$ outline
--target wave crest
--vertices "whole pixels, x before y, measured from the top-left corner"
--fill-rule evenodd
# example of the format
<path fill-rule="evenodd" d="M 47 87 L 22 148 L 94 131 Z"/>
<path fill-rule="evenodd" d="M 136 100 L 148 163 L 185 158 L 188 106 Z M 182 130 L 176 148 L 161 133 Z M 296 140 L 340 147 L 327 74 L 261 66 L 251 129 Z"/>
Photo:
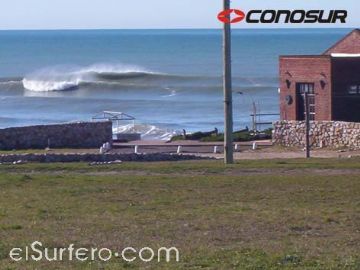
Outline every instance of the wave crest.
<path fill-rule="evenodd" d="M 78 88 L 79 84 L 79 82 L 65 81 L 50 81 L 31 79 L 23 79 L 23 85 L 25 89 L 32 91 L 40 92 L 49 91 L 55 91 L 72 90 Z"/>
<path fill-rule="evenodd" d="M 27 76 L 22 80 L 23 86 L 27 90 L 40 92 L 74 90 L 86 83 L 106 83 L 121 80 L 149 76 L 161 75 L 158 73 L 152 72 L 136 66 L 112 65 L 107 65 L 103 64 L 101 65 L 95 65 L 83 68 L 65 67 L 58 67 L 43 69 L 35 72 Z"/>
<path fill-rule="evenodd" d="M 85 67 L 70 67 L 60 66 L 39 70 L 20 79 L 19 83 L 24 89 L 32 91 L 41 92 L 74 90 L 85 86 L 92 89 L 100 89 L 109 88 L 118 90 L 123 89 L 145 89 L 152 88 L 163 89 L 175 87 L 177 89 L 209 91 L 218 91 L 222 86 L 221 84 L 222 80 L 221 76 L 202 75 L 190 74 L 192 75 L 169 74 L 150 71 L 137 66 L 102 64 L 97 64 Z M 234 90 L 236 87 L 253 89 L 257 90 L 272 87 L 278 87 L 278 77 L 239 77 L 233 76 Z M 17 85 L 16 81 L 10 83 L 0 79 L 0 85 L 10 86 Z"/>

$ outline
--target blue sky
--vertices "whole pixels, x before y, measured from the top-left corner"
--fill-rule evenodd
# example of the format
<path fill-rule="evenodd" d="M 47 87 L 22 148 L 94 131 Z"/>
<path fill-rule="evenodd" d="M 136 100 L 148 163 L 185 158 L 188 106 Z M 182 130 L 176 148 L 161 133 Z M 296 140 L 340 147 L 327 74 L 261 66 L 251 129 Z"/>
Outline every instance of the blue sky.
<path fill-rule="evenodd" d="M 222 7 L 222 0 L 1 0 L 0 19 L 0 29 L 98 29 L 159 28 L 219 28 L 221 25 L 215 17 Z M 246 11 L 252 9 L 345 9 L 349 11 L 348 23 L 339 27 L 360 27 L 360 0 L 233 0 L 232 6 Z M 248 27 L 250 26 L 241 22 L 234 27 Z M 265 25 L 257 25 L 263 27 Z M 270 25 L 273 27 L 278 25 Z"/>

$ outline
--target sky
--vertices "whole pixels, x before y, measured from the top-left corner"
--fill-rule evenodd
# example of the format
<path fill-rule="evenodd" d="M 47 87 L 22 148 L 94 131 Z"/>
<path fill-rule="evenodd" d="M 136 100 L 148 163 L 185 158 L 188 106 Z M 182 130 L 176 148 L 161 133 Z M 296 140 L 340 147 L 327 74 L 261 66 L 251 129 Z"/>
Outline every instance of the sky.
<path fill-rule="evenodd" d="M 0 17 L 0 30 L 25 29 L 144 29 L 203 28 L 218 28 L 222 25 L 217 19 L 217 15 L 222 9 L 222 0 L 1 0 Z M 330 27 L 350 27 L 348 28 L 360 27 L 360 0 L 232 0 L 232 7 L 246 11 L 253 9 L 347 9 L 349 13 L 347 25 L 330 25 Z M 237 28 L 249 28 L 250 24 L 240 23 L 233 26 Z M 265 27 L 287 27 L 290 25 L 278 25 L 272 24 Z M 313 25 L 317 27 L 322 26 L 329 27 L 328 25 Z M 256 26 L 264 28 L 264 23 Z M 290 27 L 298 27 L 291 24 Z"/>

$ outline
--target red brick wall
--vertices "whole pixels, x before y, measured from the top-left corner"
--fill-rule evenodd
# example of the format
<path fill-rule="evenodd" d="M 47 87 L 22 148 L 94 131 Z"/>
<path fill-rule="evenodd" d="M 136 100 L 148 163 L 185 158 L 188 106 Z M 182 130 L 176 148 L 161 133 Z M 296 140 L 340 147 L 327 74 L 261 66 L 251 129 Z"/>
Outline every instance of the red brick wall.
<path fill-rule="evenodd" d="M 325 54 L 338 53 L 360 54 L 360 30 L 354 30 L 347 36 L 325 52 Z"/>
<path fill-rule="evenodd" d="M 331 58 L 328 56 L 280 56 L 280 112 L 282 120 L 297 120 L 297 110 L 296 83 L 314 83 L 315 87 L 315 120 L 319 121 L 324 120 L 332 120 L 332 96 L 331 91 L 332 87 L 331 76 Z M 287 95 L 291 95 L 293 99 L 293 103 L 289 106 L 286 101 Z M 323 89 L 321 85 L 321 80 L 325 81 L 326 85 Z M 291 84 L 289 88 L 287 86 L 286 80 L 290 80 Z"/>

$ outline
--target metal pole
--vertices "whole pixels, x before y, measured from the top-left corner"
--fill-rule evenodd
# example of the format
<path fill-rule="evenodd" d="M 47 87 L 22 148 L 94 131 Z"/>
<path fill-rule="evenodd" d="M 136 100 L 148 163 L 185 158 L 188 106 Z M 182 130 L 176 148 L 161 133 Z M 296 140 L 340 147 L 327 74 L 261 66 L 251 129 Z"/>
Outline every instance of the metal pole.
<path fill-rule="evenodd" d="M 232 98 L 232 85 L 231 62 L 231 27 L 230 23 L 224 23 L 223 32 L 223 37 L 224 71 L 224 107 L 225 118 L 224 135 L 224 160 L 225 164 L 230 164 L 234 163 L 233 152 L 233 121 Z M 230 0 L 224 0 L 224 10 L 230 9 Z"/>
<path fill-rule="evenodd" d="M 256 104 L 253 100 L 253 132 L 256 133 L 257 129 L 257 111 Z"/>
<path fill-rule="evenodd" d="M 310 119 L 309 102 L 309 98 L 307 90 L 304 94 L 305 96 L 305 112 L 306 130 L 306 158 L 310 158 Z"/>

